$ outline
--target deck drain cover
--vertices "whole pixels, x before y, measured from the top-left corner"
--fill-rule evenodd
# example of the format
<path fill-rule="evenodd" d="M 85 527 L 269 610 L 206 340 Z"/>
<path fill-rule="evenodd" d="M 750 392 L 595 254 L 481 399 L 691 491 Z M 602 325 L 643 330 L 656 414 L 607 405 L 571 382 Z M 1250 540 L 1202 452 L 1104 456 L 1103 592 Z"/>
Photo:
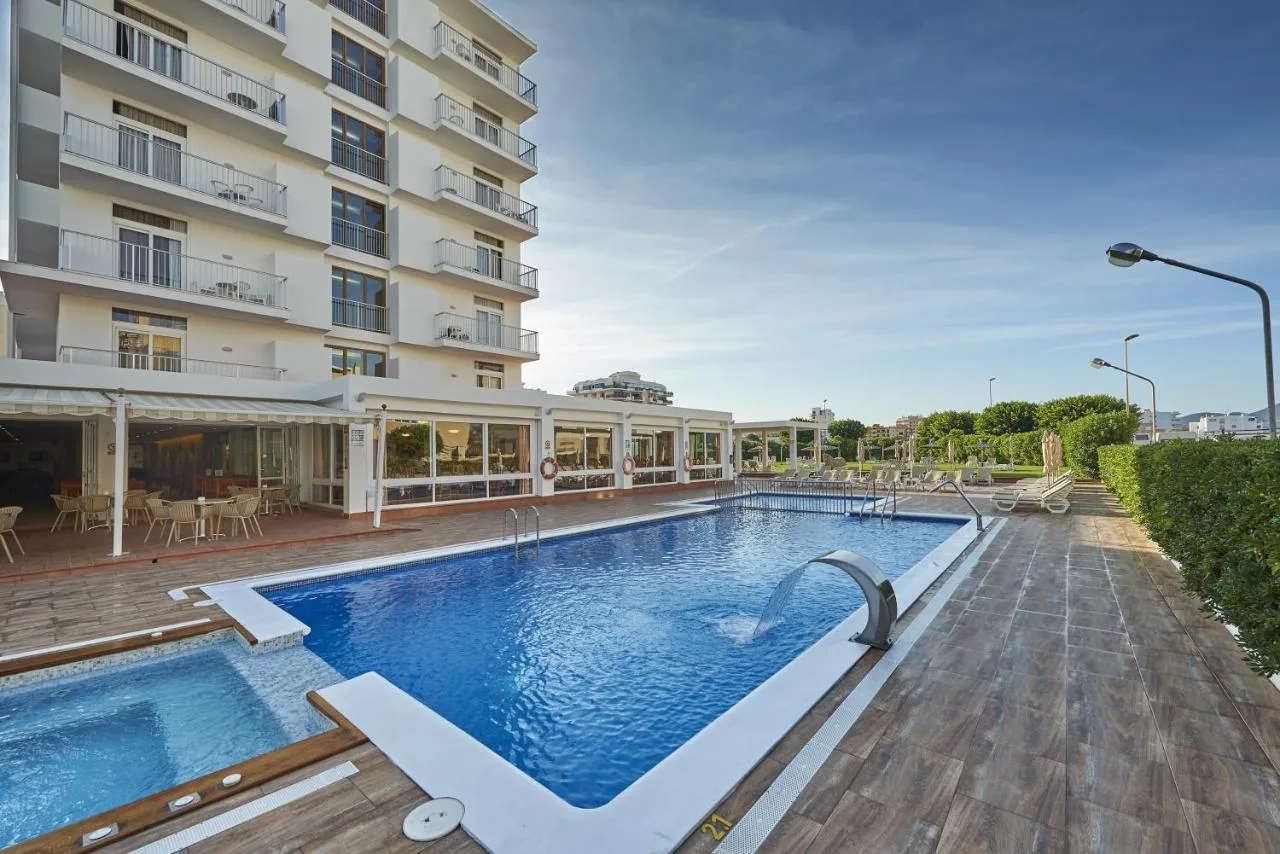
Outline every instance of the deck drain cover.
<path fill-rule="evenodd" d="M 412 841 L 429 841 L 441 838 L 458 827 L 462 820 L 465 806 L 457 799 L 445 797 L 431 800 L 413 809 L 406 817 L 403 824 L 404 835 Z"/>

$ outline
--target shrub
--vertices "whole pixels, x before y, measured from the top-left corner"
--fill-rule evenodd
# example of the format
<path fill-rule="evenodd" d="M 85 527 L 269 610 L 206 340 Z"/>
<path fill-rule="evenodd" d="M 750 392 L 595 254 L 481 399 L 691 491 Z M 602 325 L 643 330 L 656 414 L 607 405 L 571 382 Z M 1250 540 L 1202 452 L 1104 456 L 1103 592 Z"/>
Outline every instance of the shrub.
<path fill-rule="evenodd" d="M 1002 436 L 1008 434 L 1031 431 L 1036 425 L 1037 404 L 1025 401 L 1001 401 L 985 409 L 976 416 L 974 424 L 976 432 Z"/>
<path fill-rule="evenodd" d="M 1043 465 L 1042 441 L 1043 435 L 1042 431 L 1032 430 L 1013 434 L 1009 437 L 1003 437 L 1002 442 L 1007 446 L 1011 438 L 1013 445 L 1013 455 L 1019 465 Z"/>
<path fill-rule="evenodd" d="M 1130 442 L 1138 426 L 1137 415 L 1122 411 L 1087 415 L 1064 425 L 1061 432 L 1067 466 L 1079 474 L 1088 477 L 1098 477 L 1098 449 L 1103 446 Z"/>
<path fill-rule="evenodd" d="M 1125 450 L 1106 448 L 1100 454 L 1106 480 L 1128 506 L 1136 507 L 1151 536 L 1169 556 L 1181 564 L 1184 586 L 1206 602 L 1209 610 L 1238 628 L 1248 663 L 1264 676 L 1280 673 L 1280 441 L 1228 441 L 1166 442 Z"/>
<path fill-rule="evenodd" d="M 1137 520 L 1141 521 L 1144 517 L 1140 503 L 1137 469 L 1137 446 L 1130 443 L 1104 446 L 1098 449 L 1099 472 L 1105 485 L 1118 496 L 1121 502 Z"/>
<path fill-rule="evenodd" d="M 1096 414 L 1127 411 L 1123 399 L 1103 394 L 1094 395 L 1078 395 L 1046 401 L 1037 406 L 1036 415 L 1036 426 L 1041 429 L 1060 430 L 1068 423 L 1091 414 Z"/>

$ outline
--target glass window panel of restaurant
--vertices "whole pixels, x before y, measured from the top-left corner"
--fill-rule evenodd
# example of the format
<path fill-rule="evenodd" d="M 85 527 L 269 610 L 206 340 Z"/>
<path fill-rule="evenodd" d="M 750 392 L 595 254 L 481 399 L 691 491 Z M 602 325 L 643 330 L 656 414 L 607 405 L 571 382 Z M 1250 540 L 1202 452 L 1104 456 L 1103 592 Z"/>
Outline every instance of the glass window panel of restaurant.
<path fill-rule="evenodd" d="M 342 505 L 344 498 L 344 488 L 346 473 L 346 448 L 348 437 L 346 425 L 312 424 L 312 502 L 329 505 Z"/>
<path fill-rule="evenodd" d="M 557 426 L 555 443 L 557 464 L 562 472 L 595 472 L 590 474 L 561 475 L 556 481 L 556 490 L 574 490 L 608 488 L 615 485 L 612 451 L 613 428 L 607 427 L 585 427 Z"/>
<path fill-rule="evenodd" d="M 675 482 L 675 431 L 656 428 L 635 428 L 632 432 L 632 454 L 635 461 L 636 470 L 631 483 L 636 486 L 643 486 Z"/>
<path fill-rule="evenodd" d="M 697 431 L 690 434 L 692 450 L 692 470 L 690 474 L 690 480 L 700 480 L 717 479 L 720 474 L 721 452 L 721 434 L 717 432 L 707 432 Z"/>
<path fill-rule="evenodd" d="M 431 476 L 431 442 L 432 424 L 428 421 L 389 421 L 386 428 L 387 445 L 385 457 L 385 475 L 388 479 L 427 478 Z"/>
<path fill-rule="evenodd" d="M 436 423 L 436 477 L 452 477 L 472 475 L 484 475 L 484 425 L 480 423 L 441 421 Z"/>

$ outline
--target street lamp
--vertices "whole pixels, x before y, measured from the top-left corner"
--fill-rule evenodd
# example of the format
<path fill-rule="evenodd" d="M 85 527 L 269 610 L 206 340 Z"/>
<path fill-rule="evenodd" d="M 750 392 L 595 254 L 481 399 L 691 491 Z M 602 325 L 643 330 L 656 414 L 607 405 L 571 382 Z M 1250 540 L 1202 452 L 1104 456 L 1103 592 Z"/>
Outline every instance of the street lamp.
<path fill-rule="evenodd" d="M 992 377 L 988 379 L 989 391 L 989 407 L 993 405 L 993 384 L 997 377 Z"/>
<path fill-rule="evenodd" d="M 1141 261 L 1154 261 L 1245 286 L 1257 293 L 1262 304 L 1267 402 L 1269 418 L 1269 437 L 1274 440 L 1277 434 L 1277 425 L 1272 348 L 1270 304 L 1268 294 L 1260 285 L 1247 280 L 1175 260 L 1161 257 L 1132 243 L 1118 243 L 1106 250 L 1108 261 L 1116 267 L 1129 267 Z"/>
<path fill-rule="evenodd" d="M 1138 333 L 1134 333 L 1124 337 L 1124 367 L 1126 371 L 1129 369 L 1129 342 L 1140 337 Z M 1125 399 L 1127 408 L 1131 404 L 1130 395 L 1129 377 L 1126 373 L 1125 380 Z"/>
<path fill-rule="evenodd" d="M 1157 413 L 1156 404 L 1156 389 L 1154 381 L 1147 377 L 1116 366 L 1100 358 L 1094 357 L 1089 364 L 1096 369 L 1111 368 L 1149 383 L 1152 391 L 1150 441 L 1154 442 L 1156 438 Z"/>

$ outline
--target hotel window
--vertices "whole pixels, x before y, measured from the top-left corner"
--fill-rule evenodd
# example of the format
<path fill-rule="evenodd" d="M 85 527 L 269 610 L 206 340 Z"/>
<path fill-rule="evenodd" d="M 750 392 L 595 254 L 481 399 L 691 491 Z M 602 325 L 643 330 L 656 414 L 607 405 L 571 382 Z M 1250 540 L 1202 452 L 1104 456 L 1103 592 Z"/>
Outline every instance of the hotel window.
<path fill-rule="evenodd" d="M 503 120 L 501 116 L 478 104 L 473 102 L 472 107 L 474 115 L 474 133 L 483 139 L 497 146 L 502 146 Z"/>
<path fill-rule="evenodd" d="M 476 271 L 482 275 L 498 279 L 503 279 L 504 241 L 477 231 L 472 233 L 476 243 Z"/>
<path fill-rule="evenodd" d="M 120 57 L 176 80 L 183 80 L 183 50 L 159 36 L 166 37 L 185 44 L 187 40 L 187 32 L 137 8 L 117 0 L 113 6 L 116 13 L 142 26 L 136 26 L 118 20 L 115 24 L 115 54 Z"/>
<path fill-rule="evenodd" d="M 531 470 L 531 427 L 527 424 L 450 421 L 389 421 L 387 427 L 386 472 L 388 479 L 405 481 L 428 480 L 432 482 L 400 483 L 386 488 L 386 501 L 391 504 L 427 503 L 529 495 L 533 489 Z"/>
<path fill-rule="evenodd" d="M 119 367 L 143 370 L 153 370 L 169 372 L 181 372 L 187 325 L 186 318 L 112 308 L 113 337 L 115 341 L 116 363 Z"/>
<path fill-rule="evenodd" d="M 717 432 L 694 431 L 690 433 L 690 438 L 692 470 L 690 474 L 690 480 L 696 480 L 717 479 L 720 474 L 720 466 L 722 462 L 721 449 L 721 434 Z"/>
<path fill-rule="evenodd" d="M 386 184 L 385 132 L 355 118 L 333 109 L 331 116 L 331 130 L 332 142 L 331 161 L 334 165 Z"/>
<path fill-rule="evenodd" d="M 331 352 L 331 377 L 335 378 L 347 375 L 357 375 L 386 377 L 386 354 L 379 352 L 335 345 L 325 345 Z"/>
<path fill-rule="evenodd" d="M 182 183 L 181 165 L 182 140 L 187 136 L 186 126 L 114 100 L 113 111 L 117 117 L 117 164 L 125 169 L 147 175 L 172 183 Z"/>
<path fill-rule="evenodd" d="M 607 427 L 557 425 L 555 429 L 555 456 L 561 475 L 556 480 L 556 489 L 574 490 L 614 487 L 613 460 L 613 428 Z"/>
<path fill-rule="evenodd" d="M 118 278 L 163 287 L 182 287 L 182 236 L 187 232 L 186 222 L 115 204 L 113 209 L 118 247 Z"/>
<path fill-rule="evenodd" d="M 386 284 L 385 279 L 360 272 L 337 267 L 331 267 L 332 322 L 337 325 L 377 332 L 386 332 Z"/>
<path fill-rule="evenodd" d="M 475 178 L 476 202 L 492 210 L 502 210 L 503 182 L 501 178 L 478 168 L 473 168 L 473 177 Z"/>
<path fill-rule="evenodd" d="M 475 297 L 476 335 L 476 342 L 488 346 L 503 347 L 503 314 L 504 306 L 502 302 L 480 297 Z"/>
<path fill-rule="evenodd" d="M 472 37 L 471 43 L 473 50 L 473 61 L 476 67 L 496 80 L 500 78 L 503 61 L 500 55 Z"/>
<path fill-rule="evenodd" d="M 385 107 L 385 71 L 386 63 L 384 57 L 341 33 L 333 30 L 331 40 L 331 81 L 345 89 L 381 107 Z"/>
<path fill-rule="evenodd" d="M 500 363 L 477 361 L 473 363 L 476 373 L 476 387 L 481 388 L 499 390 L 503 389 L 504 379 L 504 365 Z"/>
<path fill-rule="evenodd" d="M 333 188 L 331 201 L 333 233 L 333 243 L 382 257 L 387 257 L 385 205 L 337 188 Z"/>

